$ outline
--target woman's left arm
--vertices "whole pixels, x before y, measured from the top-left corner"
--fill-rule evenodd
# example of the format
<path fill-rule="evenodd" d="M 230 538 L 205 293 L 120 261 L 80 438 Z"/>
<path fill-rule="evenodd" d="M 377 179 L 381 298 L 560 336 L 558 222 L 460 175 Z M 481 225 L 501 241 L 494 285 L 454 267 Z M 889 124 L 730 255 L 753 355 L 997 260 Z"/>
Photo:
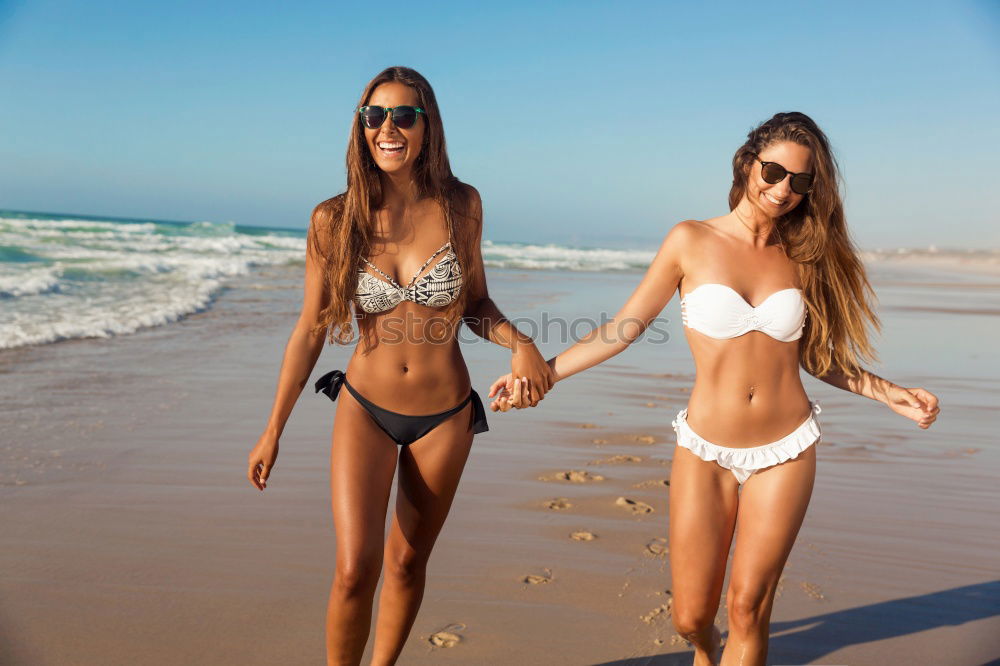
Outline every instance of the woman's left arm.
<path fill-rule="evenodd" d="M 466 324 L 475 335 L 512 350 L 511 367 L 513 376 L 527 380 L 528 400 L 534 407 L 554 385 L 554 379 L 552 370 L 530 337 L 520 332 L 502 313 L 489 296 L 481 250 L 482 222 L 482 207 L 480 195 L 472 186 L 465 185 L 468 198 L 468 209 L 477 226 L 473 255 L 473 264 L 469 269 L 477 273 L 481 287 L 479 293 L 470 295 L 463 317 Z"/>
<path fill-rule="evenodd" d="M 822 376 L 814 375 L 819 379 L 835 387 L 884 403 L 895 412 L 916 422 L 920 428 L 927 429 L 936 419 L 940 410 L 938 398 L 924 388 L 904 388 L 863 369 L 859 369 L 858 373 L 853 377 L 842 371 L 832 371 Z"/>

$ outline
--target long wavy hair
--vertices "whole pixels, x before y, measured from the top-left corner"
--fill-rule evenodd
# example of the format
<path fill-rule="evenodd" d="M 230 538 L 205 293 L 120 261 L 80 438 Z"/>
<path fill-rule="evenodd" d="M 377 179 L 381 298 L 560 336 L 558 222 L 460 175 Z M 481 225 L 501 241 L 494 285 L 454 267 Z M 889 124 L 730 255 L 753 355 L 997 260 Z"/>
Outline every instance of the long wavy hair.
<path fill-rule="evenodd" d="M 840 191 L 839 171 L 827 138 L 813 120 L 802 112 L 777 113 L 752 130 L 733 158 L 733 182 L 729 195 L 730 210 L 735 209 L 747 193 L 748 181 L 756 154 L 778 142 L 789 141 L 811 149 L 814 179 L 812 188 L 796 208 L 776 221 L 774 234 L 782 244 L 788 257 L 797 264 L 808 314 L 800 347 L 800 358 L 806 370 L 818 377 L 837 370 L 854 377 L 863 362 L 873 361 L 877 358 L 870 339 L 870 330 L 880 331 L 880 322 L 874 310 L 875 297 L 857 250 L 848 233 Z"/>
<path fill-rule="evenodd" d="M 317 331 L 328 331 L 331 342 L 346 344 L 354 337 L 353 318 L 365 316 L 362 312 L 352 313 L 358 272 L 371 252 L 376 232 L 375 212 L 383 205 L 381 172 L 369 150 L 359 115 L 355 112 L 346 155 L 347 187 L 345 192 L 319 204 L 314 210 L 309 236 L 310 250 L 325 261 L 325 278 L 330 300 L 321 313 Z M 375 89 L 383 83 L 400 82 L 416 91 L 425 125 L 422 149 L 414 164 L 413 179 L 420 196 L 433 198 L 442 207 L 452 236 L 453 246 L 463 272 L 463 288 L 460 297 L 445 310 L 445 316 L 451 319 L 461 315 L 468 300 L 482 291 L 481 278 L 474 269 L 473 260 L 481 214 L 468 195 L 464 186 L 452 173 L 447 153 L 443 126 L 437 101 L 430 83 L 415 70 L 405 67 L 390 67 L 377 74 L 364 88 L 358 107 L 367 105 Z"/>

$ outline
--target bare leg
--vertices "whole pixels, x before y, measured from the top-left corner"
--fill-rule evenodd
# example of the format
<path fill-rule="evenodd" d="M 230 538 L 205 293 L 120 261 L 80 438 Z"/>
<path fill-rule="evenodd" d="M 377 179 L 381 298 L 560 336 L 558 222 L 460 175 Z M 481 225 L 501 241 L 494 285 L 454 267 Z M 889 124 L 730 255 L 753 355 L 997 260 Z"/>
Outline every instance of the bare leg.
<path fill-rule="evenodd" d="M 769 623 L 777 583 L 803 520 L 811 495 L 815 474 L 816 454 L 814 445 L 795 459 L 758 472 L 748 479 L 741 493 L 732 571 L 727 598 L 729 621 L 729 635 L 722 660 L 723 665 L 755 666 L 764 664 L 767 654 Z"/>
<path fill-rule="evenodd" d="M 402 650 L 418 611 L 424 592 L 427 563 L 435 542 L 448 514 L 474 438 L 469 427 L 471 404 L 419 440 L 404 448 L 400 456 L 396 510 L 385 548 L 385 573 L 379 604 L 372 666 L 394 664 Z"/>
<path fill-rule="evenodd" d="M 373 600 L 382 564 L 382 549 L 384 538 L 386 510 L 397 459 L 397 445 L 373 423 L 369 415 L 347 391 L 342 390 L 339 397 L 331 453 L 331 492 L 333 516 L 336 533 L 336 571 L 330 594 L 327 615 L 327 664 L 356 665 L 360 663 L 370 631 Z"/>
<path fill-rule="evenodd" d="M 714 622 L 720 599 L 737 512 L 739 486 L 732 473 L 713 462 L 706 462 L 683 447 L 676 446 L 673 458 L 670 491 L 669 538 L 673 599 L 673 620 L 677 631 L 695 646 L 695 666 L 715 665 L 720 637 Z"/>

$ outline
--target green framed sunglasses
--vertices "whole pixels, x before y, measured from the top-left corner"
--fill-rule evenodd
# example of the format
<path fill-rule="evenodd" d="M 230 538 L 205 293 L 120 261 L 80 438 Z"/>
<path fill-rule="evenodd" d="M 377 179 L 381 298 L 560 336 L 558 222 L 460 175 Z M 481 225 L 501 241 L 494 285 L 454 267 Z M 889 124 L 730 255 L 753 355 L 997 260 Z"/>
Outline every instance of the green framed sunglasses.
<path fill-rule="evenodd" d="M 419 115 L 426 113 L 421 107 L 405 106 L 394 107 L 362 106 L 357 110 L 366 129 L 376 129 L 382 126 L 387 117 L 391 117 L 394 125 L 401 129 L 408 129 L 414 126 Z"/>

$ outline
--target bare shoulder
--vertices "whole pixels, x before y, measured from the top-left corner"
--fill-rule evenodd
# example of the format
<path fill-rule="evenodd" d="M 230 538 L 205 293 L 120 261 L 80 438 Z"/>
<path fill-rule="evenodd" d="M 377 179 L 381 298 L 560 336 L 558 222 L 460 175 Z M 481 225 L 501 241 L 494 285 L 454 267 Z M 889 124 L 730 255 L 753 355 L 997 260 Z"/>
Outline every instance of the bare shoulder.
<path fill-rule="evenodd" d="M 476 233 L 481 233 L 483 217 L 483 211 L 481 197 L 477 189 L 471 185 L 458 181 L 452 195 L 452 204 L 453 211 L 457 218 L 456 222 L 471 229 Z"/>
<path fill-rule="evenodd" d="M 315 244 L 323 256 L 330 256 L 334 226 L 343 213 L 346 196 L 346 192 L 333 197 L 322 202 L 315 207 L 312 213 L 308 232 L 311 243 Z"/>
<path fill-rule="evenodd" d="M 472 201 L 481 202 L 481 198 L 480 194 L 476 188 L 470 184 L 463 182 L 458 182 L 458 189 L 468 201 Z"/>
<path fill-rule="evenodd" d="M 718 233 L 709 221 L 688 219 L 680 222 L 673 226 L 666 236 L 660 249 L 657 260 L 664 267 L 670 266 L 679 279 L 688 273 L 688 269 L 697 265 L 706 248 Z"/>
<path fill-rule="evenodd" d="M 665 242 L 669 242 L 671 246 L 687 254 L 703 251 L 713 243 L 723 240 L 728 237 L 721 222 L 722 216 L 705 220 L 686 220 L 675 225 L 668 234 Z"/>
<path fill-rule="evenodd" d="M 482 217 L 482 202 L 481 195 L 475 187 L 467 183 L 459 182 L 458 187 L 458 191 L 460 199 L 466 214 L 481 221 Z"/>
<path fill-rule="evenodd" d="M 712 231 L 705 221 L 693 220 L 685 220 L 674 225 L 664 238 L 663 249 L 672 253 L 678 253 L 685 254 L 693 250 Z"/>
<path fill-rule="evenodd" d="M 346 197 L 346 193 L 342 193 L 328 199 L 318 204 L 313 210 L 311 218 L 311 228 L 318 232 L 329 232 L 332 228 L 334 220 L 340 216 L 344 208 Z"/>

